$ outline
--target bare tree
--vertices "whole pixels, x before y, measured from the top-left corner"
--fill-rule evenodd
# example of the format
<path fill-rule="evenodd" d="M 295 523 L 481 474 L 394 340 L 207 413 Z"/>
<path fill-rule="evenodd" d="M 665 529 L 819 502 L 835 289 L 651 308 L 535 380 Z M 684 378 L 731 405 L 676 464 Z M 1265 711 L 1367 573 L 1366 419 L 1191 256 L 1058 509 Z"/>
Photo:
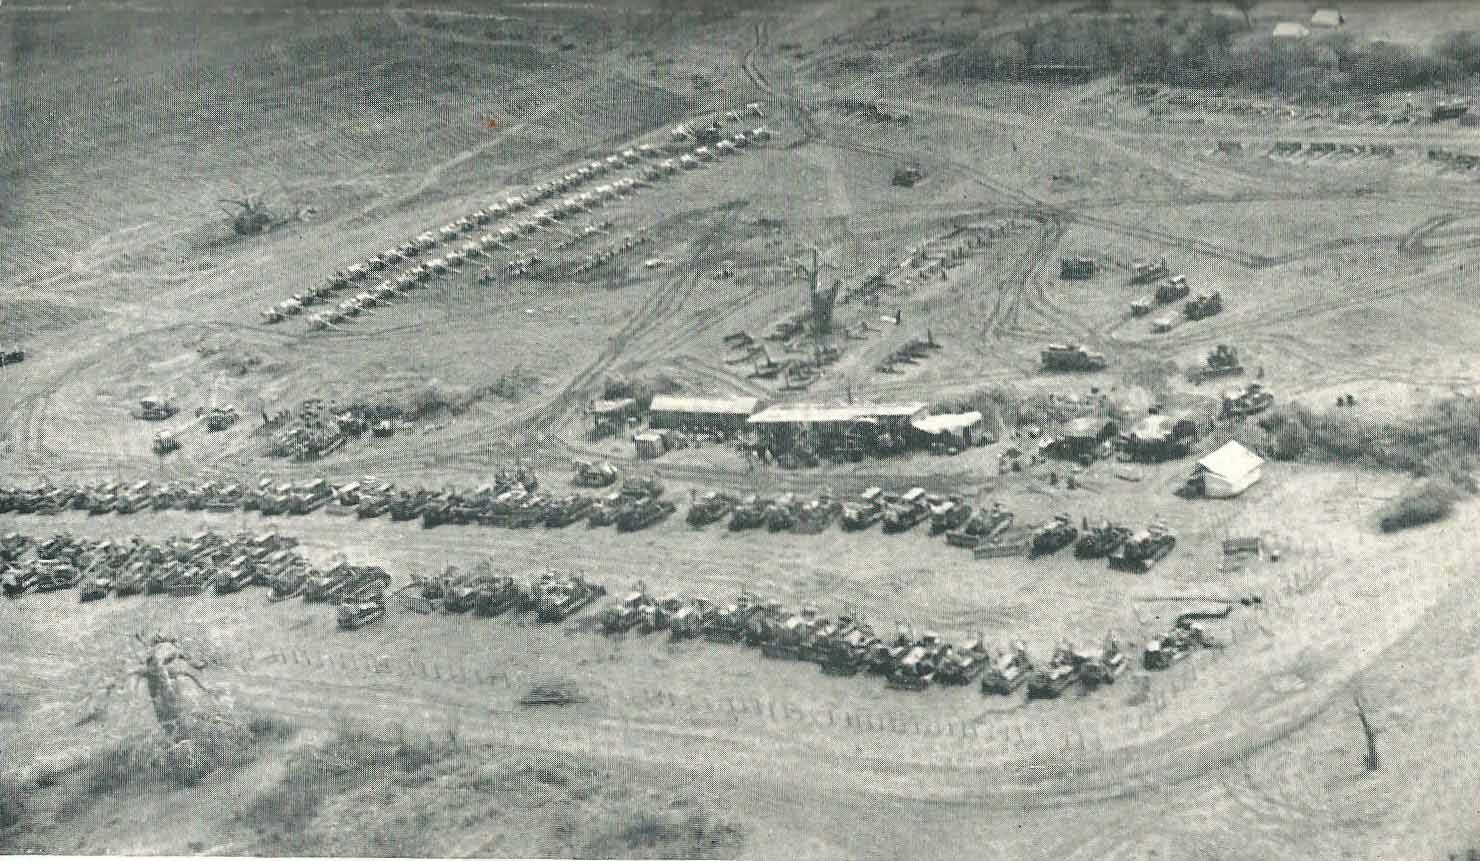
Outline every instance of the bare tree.
<path fill-rule="evenodd" d="M 147 691 L 157 724 L 171 742 L 177 743 L 186 739 L 190 733 L 185 718 L 190 710 L 188 700 L 182 696 L 186 680 L 214 701 L 218 696 L 203 683 L 197 673 L 205 668 L 205 662 L 189 655 L 176 639 L 156 634 L 147 639 L 142 634 L 134 634 L 135 653 L 127 659 L 124 669 L 119 677 L 107 679 L 91 700 L 80 722 L 102 719 L 113 694 L 120 692 L 129 693 L 142 687 Z"/>
<path fill-rule="evenodd" d="M 1364 764 L 1369 771 L 1377 771 L 1380 766 L 1376 742 L 1378 732 L 1373 726 L 1369 718 L 1360 689 L 1354 689 L 1352 693 L 1353 699 L 1365 738 L 1367 749 L 1364 759 Z"/>
<path fill-rule="evenodd" d="M 231 219 L 233 230 L 239 235 L 254 235 L 270 229 L 275 217 L 257 195 L 250 195 L 241 199 L 219 199 L 218 204 L 230 204 L 235 208 L 220 207 Z"/>
<path fill-rule="evenodd" d="M 1243 15 L 1247 29 L 1253 30 L 1252 25 L 1251 12 L 1258 4 L 1260 0 L 1230 0 L 1230 4 Z"/>

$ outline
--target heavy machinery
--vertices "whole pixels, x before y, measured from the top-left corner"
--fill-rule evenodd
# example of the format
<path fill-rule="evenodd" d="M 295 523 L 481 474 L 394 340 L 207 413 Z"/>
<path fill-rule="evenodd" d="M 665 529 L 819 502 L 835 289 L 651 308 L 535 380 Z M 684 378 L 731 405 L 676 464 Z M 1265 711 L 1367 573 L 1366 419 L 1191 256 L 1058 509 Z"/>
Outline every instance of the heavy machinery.
<path fill-rule="evenodd" d="M 1440 122 L 1458 118 L 1464 115 L 1469 111 L 1471 104 L 1469 100 L 1464 98 L 1458 98 L 1447 100 L 1442 100 L 1435 104 L 1430 113 L 1432 122 Z"/>
<path fill-rule="evenodd" d="M 580 494 L 573 494 L 547 501 L 544 508 L 544 526 L 551 528 L 562 528 L 578 521 L 587 519 L 594 504 L 593 498 Z"/>
<path fill-rule="evenodd" d="M 630 592 L 619 601 L 603 609 L 599 616 L 599 619 L 603 632 L 609 635 L 622 634 L 632 630 L 642 621 L 644 609 L 655 604 L 654 599 L 641 587 Z"/>
<path fill-rule="evenodd" d="M 820 659 L 822 672 L 832 675 L 854 675 L 866 669 L 871 652 L 881 642 L 867 625 L 853 625 L 846 630 L 837 635 L 826 640 Z"/>
<path fill-rule="evenodd" d="M 1027 652 L 1026 644 L 1018 640 L 1009 649 L 990 662 L 989 666 L 984 670 L 980 685 L 981 691 L 985 694 L 1008 695 L 1023 685 L 1034 674 L 1034 666 Z"/>
<path fill-rule="evenodd" d="M 1074 554 L 1076 558 L 1087 559 L 1104 558 L 1117 551 L 1133 534 L 1132 530 L 1105 520 L 1098 525 L 1083 532 L 1074 545 Z"/>
<path fill-rule="evenodd" d="M 1068 513 L 1062 513 L 1033 532 L 1030 544 L 1030 558 L 1036 558 L 1054 553 L 1061 549 L 1074 543 L 1078 535 L 1078 529 L 1073 525 Z"/>
<path fill-rule="evenodd" d="M 1040 354 L 1041 364 L 1044 371 L 1094 371 L 1105 370 L 1107 363 L 1104 354 L 1089 351 L 1077 344 L 1069 343 L 1067 344 L 1050 344 Z"/>
<path fill-rule="evenodd" d="M 1159 285 L 1154 294 L 1154 299 L 1157 304 L 1171 304 L 1186 298 L 1190 293 L 1190 287 L 1185 276 L 1179 275 L 1171 278 Z"/>
<path fill-rule="evenodd" d="M 0 366 L 12 365 L 20 363 L 24 361 L 26 357 L 25 349 L 17 348 L 0 348 Z"/>
<path fill-rule="evenodd" d="M 625 532 L 638 531 L 659 522 L 674 513 L 676 506 L 670 501 L 649 496 L 630 500 L 625 504 L 617 516 L 616 524 L 618 531 Z"/>
<path fill-rule="evenodd" d="M 512 577 L 499 575 L 486 579 L 477 592 L 473 609 L 475 615 L 486 617 L 500 614 L 516 606 L 519 601 L 520 593 L 519 586 Z"/>
<path fill-rule="evenodd" d="M 1152 309 L 1154 298 L 1143 297 L 1130 303 L 1129 309 L 1132 316 L 1139 317 L 1148 315 Z"/>
<path fill-rule="evenodd" d="M 601 527 L 614 525 L 625 504 L 625 499 L 620 492 L 613 492 L 605 496 L 596 499 L 588 515 L 588 527 Z"/>
<path fill-rule="evenodd" d="M 386 614 L 386 602 L 383 590 L 372 590 L 342 601 L 337 608 L 337 626 L 344 630 L 357 630 L 384 618 Z"/>
<path fill-rule="evenodd" d="M 232 559 L 214 581 L 214 589 L 217 595 L 225 595 L 240 591 L 255 582 L 257 577 L 257 569 L 250 558 L 244 554 Z"/>
<path fill-rule="evenodd" d="M 239 420 L 239 413 L 234 406 L 229 405 L 224 407 L 212 407 L 205 416 L 205 424 L 208 431 L 217 432 L 227 429 Z"/>
<path fill-rule="evenodd" d="M 113 583 L 112 579 L 108 577 L 90 577 L 80 586 L 79 597 L 79 602 L 90 602 L 106 598 L 112 589 Z"/>
<path fill-rule="evenodd" d="M 893 173 L 892 185 L 905 188 L 912 188 L 925 179 L 926 174 L 923 168 L 917 164 L 897 166 Z"/>
<path fill-rule="evenodd" d="M 169 431 L 162 431 L 154 435 L 152 443 L 152 451 L 157 455 L 163 456 L 179 450 L 181 446 L 177 438 Z"/>
<path fill-rule="evenodd" d="M 900 496 L 897 500 L 886 504 L 883 516 L 883 530 L 887 533 L 901 533 L 911 529 L 930 515 L 930 509 L 926 500 L 926 491 L 919 487 L 915 487 Z"/>
<path fill-rule="evenodd" d="M 1189 376 L 1193 382 L 1200 382 L 1206 379 L 1228 376 L 1242 375 L 1244 368 L 1240 362 L 1236 349 L 1226 344 L 1217 344 L 1215 349 L 1208 353 L 1203 366 L 1194 370 Z"/>
<path fill-rule="evenodd" d="M 1267 410 L 1274 402 L 1274 395 L 1263 388 L 1262 383 L 1252 382 L 1243 387 L 1223 392 L 1221 412 L 1223 417 L 1242 417 L 1256 414 Z"/>
<path fill-rule="evenodd" d="M 1118 640 L 1113 633 L 1108 635 L 1102 647 L 1097 649 L 1079 650 L 1075 652 L 1075 659 L 1081 683 L 1087 691 L 1103 685 L 1112 684 L 1130 665 L 1129 659 L 1120 647 Z"/>
<path fill-rule="evenodd" d="M 540 583 L 535 597 L 537 620 L 546 623 L 563 621 L 607 592 L 602 585 L 589 582 L 577 574 L 567 577 L 558 577 L 545 580 Z"/>
<path fill-rule="evenodd" d="M 1061 267 L 1060 278 L 1064 280 L 1086 280 L 1094 277 L 1099 269 L 1098 263 L 1094 258 L 1086 257 L 1066 257 L 1061 259 Z"/>
<path fill-rule="evenodd" d="M 654 498 L 660 497 L 664 491 L 664 486 L 658 476 L 630 476 L 624 482 L 621 492 L 623 496 L 630 499 L 647 497 Z"/>
<path fill-rule="evenodd" d="M 960 646 L 948 646 L 941 659 L 936 678 L 939 683 L 951 685 L 969 685 L 984 672 L 990 660 L 990 654 L 982 639 L 978 638 Z"/>
<path fill-rule="evenodd" d="M 962 497 L 953 495 L 949 497 L 934 501 L 930 506 L 931 535 L 935 535 L 955 530 L 964 525 L 973 513 L 972 506 L 966 502 Z"/>
<path fill-rule="evenodd" d="M 1133 262 L 1131 269 L 1131 276 L 1130 283 L 1135 284 L 1149 283 L 1165 276 L 1169 273 L 1168 262 L 1164 256 L 1155 260 Z"/>
<path fill-rule="evenodd" d="M 841 506 L 828 492 L 817 498 L 805 501 L 796 510 L 794 529 L 798 534 L 819 534 L 827 529 L 840 512 Z"/>
<path fill-rule="evenodd" d="M 1143 650 L 1143 666 L 1148 670 L 1164 670 L 1188 656 L 1196 649 L 1219 647 L 1217 641 L 1196 622 L 1184 622 L 1180 620 L 1167 634 L 1149 639 Z"/>
<path fill-rule="evenodd" d="M 860 531 L 871 526 L 882 518 L 884 509 L 884 493 L 881 487 L 868 487 L 857 496 L 843 503 L 842 508 L 842 526 L 845 531 Z"/>
<path fill-rule="evenodd" d="M 1209 294 L 1200 294 L 1184 307 L 1184 314 L 1187 319 L 1193 321 L 1205 319 L 1221 313 L 1223 306 L 1220 292 L 1216 291 Z"/>
<path fill-rule="evenodd" d="M 674 641 L 697 638 L 702 634 L 706 623 L 714 612 L 710 604 L 702 598 L 696 598 L 687 604 L 678 608 L 668 617 L 668 627 L 670 634 L 670 639 Z"/>
<path fill-rule="evenodd" d="M 765 515 L 766 528 L 772 532 L 789 531 L 795 527 L 797 520 L 797 512 L 801 504 L 794 493 L 786 493 L 776 499 L 766 508 Z"/>
<path fill-rule="evenodd" d="M 1056 698 L 1079 680 L 1080 663 L 1074 650 L 1066 644 L 1060 643 L 1049 663 L 1045 667 L 1034 672 L 1027 682 L 1027 698 L 1032 699 L 1049 699 Z"/>
<path fill-rule="evenodd" d="M 166 420 L 177 414 L 178 408 L 167 400 L 159 397 L 152 397 L 140 400 L 140 407 L 136 414 L 138 418 L 151 421 L 159 421 Z"/>
<path fill-rule="evenodd" d="M 1148 571 L 1174 548 L 1176 543 L 1176 535 L 1165 523 L 1155 522 L 1129 536 L 1109 556 L 1110 567 L 1141 572 Z"/>
<path fill-rule="evenodd" d="M 278 602 L 303 595 L 309 585 L 310 571 L 299 565 L 295 565 L 281 571 L 270 579 L 269 583 L 270 591 L 268 597 L 269 602 Z"/>
<path fill-rule="evenodd" d="M 771 504 L 771 500 L 752 494 L 741 499 L 734 508 L 728 526 L 729 530 L 736 531 L 758 528 L 766 524 L 767 517 L 766 513 Z"/>
<path fill-rule="evenodd" d="M 576 486 L 596 488 L 609 486 L 615 484 L 619 477 L 617 470 L 608 462 L 604 461 L 596 464 L 583 460 L 577 460 L 574 465 L 575 471 L 573 482 Z"/>
<path fill-rule="evenodd" d="M 715 491 L 709 491 L 692 499 L 686 514 L 686 523 L 693 527 L 703 527 L 723 519 L 731 513 L 740 500 L 731 494 Z"/>
<path fill-rule="evenodd" d="M 946 533 L 947 543 L 953 546 L 972 548 L 995 539 L 1008 529 L 1014 521 L 1014 515 L 1004 507 L 1000 501 L 994 501 L 989 509 L 981 509 L 974 511 L 968 519 L 957 528 Z"/>

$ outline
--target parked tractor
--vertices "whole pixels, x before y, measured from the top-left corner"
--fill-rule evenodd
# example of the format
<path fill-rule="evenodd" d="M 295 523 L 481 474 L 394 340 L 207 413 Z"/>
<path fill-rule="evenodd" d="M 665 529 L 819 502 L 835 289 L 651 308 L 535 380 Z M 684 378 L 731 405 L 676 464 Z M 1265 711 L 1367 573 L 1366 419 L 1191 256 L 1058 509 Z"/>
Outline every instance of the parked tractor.
<path fill-rule="evenodd" d="M 337 609 L 337 626 L 344 630 L 357 630 L 384 618 L 386 614 L 386 603 L 383 591 L 372 591 L 346 600 L 340 603 Z"/>
<path fill-rule="evenodd" d="M 1027 698 L 1032 699 L 1050 699 L 1057 698 L 1065 691 L 1079 680 L 1080 662 L 1073 648 L 1061 642 L 1050 661 L 1045 667 L 1034 672 L 1027 683 Z"/>
<path fill-rule="evenodd" d="M 628 501 L 617 516 L 616 525 L 618 530 L 624 532 L 637 531 L 657 523 L 674 513 L 676 506 L 670 501 L 648 496 Z"/>
<path fill-rule="evenodd" d="M 550 528 L 561 528 L 588 518 L 594 502 L 591 498 L 580 494 L 574 494 L 552 500 L 545 504 L 544 525 Z"/>
<path fill-rule="evenodd" d="M 576 460 L 575 465 L 575 474 L 573 482 L 576 486 L 594 488 L 605 487 L 615 484 L 619 477 L 617 470 L 608 462 L 604 461 L 596 464 L 583 460 Z"/>
<path fill-rule="evenodd" d="M 791 531 L 797 523 L 797 513 L 801 503 L 793 493 L 786 493 L 774 500 L 767 508 L 765 512 L 766 527 L 770 532 Z"/>
<path fill-rule="evenodd" d="M 1165 257 L 1150 261 L 1137 261 L 1132 264 L 1130 283 L 1135 284 L 1149 283 L 1166 276 L 1169 271 L 1168 263 Z"/>
<path fill-rule="evenodd" d="M 999 536 L 1009 528 L 1014 521 L 1014 515 L 1004 507 L 1000 501 L 993 501 L 991 508 L 976 510 L 959 528 L 946 533 L 947 543 L 953 546 L 974 548 Z"/>
<path fill-rule="evenodd" d="M 827 529 L 841 511 L 841 504 L 828 493 L 824 493 L 822 496 L 802 503 L 797 510 L 794 530 L 800 534 L 819 534 Z"/>
<path fill-rule="evenodd" d="M 926 491 L 918 486 L 901 495 L 898 500 L 887 503 L 883 517 L 883 530 L 887 533 L 901 533 L 909 530 L 930 516 L 930 509 L 926 499 Z"/>
<path fill-rule="evenodd" d="M 686 516 L 686 522 L 693 527 L 702 527 L 722 520 L 732 512 L 740 500 L 731 494 L 714 491 L 710 491 L 691 500 Z"/>
<path fill-rule="evenodd" d="M 1093 258 L 1087 257 L 1066 257 L 1061 259 L 1061 266 L 1060 279 L 1065 280 L 1086 280 L 1094 277 L 1099 271 L 1098 262 Z"/>
<path fill-rule="evenodd" d="M 179 450 L 181 446 L 177 438 L 169 431 L 162 431 L 154 435 L 152 443 L 152 450 L 156 455 L 163 456 Z"/>
<path fill-rule="evenodd" d="M 961 496 L 952 496 L 934 501 L 930 506 L 931 535 L 936 535 L 957 529 L 964 525 L 973 514 L 972 506 L 964 501 Z"/>
<path fill-rule="evenodd" d="M 1040 354 L 1043 371 L 1097 371 L 1106 369 L 1107 364 L 1105 356 L 1101 353 L 1091 352 L 1078 344 L 1050 344 Z"/>
<path fill-rule="evenodd" d="M 1075 658 L 1081 683 L 1087 691 L 1103 685 L 1112 684 L 1130 665 L 1130 661 L 1120 647 L 1118 640 L 1113 633 L 1108 635 L 1101 648 L 1076 651 Z"/>
<path fill-rule="evenodd" d="M 1200 382 L 1206 379 L 1228 376 L 1242 375 L 1244 368 L 1240 362 L 1236 349 L 1226 344 L 1218 344 L 1214 350 L 1208 353 L 1203 367 L 1194 370 L 1190 375 L 1193 382 Z"/>
<path fill-rule="evenodd" d="M 1131 535 L 1109 555 L 1110 564 L 1113 568 L 1143 572 L 1148 571 L 1174 548 L 1176 543 L 1176 534 L 1163 523 L 1157 522 Z"/>
<path fill-rule="evenodd" d="M 563 621 L 606 593 L 606 589 L 598 584 L 592 583 L 577 574 L 567 577 L 558 577 L 542 582 L 536 595 L 536 612 L 538 621 L 547 623 Z"/>
<path fill-rule="evenodd" d="M 1036 558 L 1052 554 L 1074 543 L 1078 535 L 1078 529 L 1073 525 L 1068 513 L 1060 513 L 1052 520 L 1041 526 L 1032 534 L 1030 546 L 1030 558 Z"/>
<path fill-rule="evenodd" d="M 1082 533 L 1074 545 L 1074 554 L 1076 558 L 1085 559 L 1105 558 L 1118 550 L 1133 534 L 1132 529 L 1114 524 L 1107 520 L 1099 525 Z"/>
<path fill-rule="evenodd" d="M 1148 670 L 1164 670 L 1188 656 L 1198 648 L 1216 648 L 1218 644 L 1197 622 L 1180 623 L 1166 634 L 1148 640 L 1143 651 L 1143 666 Z"/>
<path fill-rule="evenodd" d="M 1201 294 L 1184 307 L 1184 314 L 1188 320 L 1197 321 L 1217 315 L 1223 310 L 1223 305 L 1220 292 L 1215 291 L 1210 294 Z"/>
<path fill-rule="evenodd" d="M 882 518 L 884 509 L 884 491 L 878 487 L 868 487 L 857 497 L 842 503 L 842 526 L 845 531 L 860 531 L 871 526 Z"/>
<path fill-rule="evenodd" d="M 1221 415 L 1226 418 L 1243 417 L 1266 411 L 1274 402 L 1274 395 L 1263 388 L 1262 383 L 1252 382 L 1240 389 L 1234 389 L 1223 393 Z"/>
<path fill-rule="evenodd" d="M 1028 655 L 1025 642 L 1017 641 L 1012 645 L 1011 649 L 998 656 L 985 670 L 980 685 L 983 694 L 1008 695 L 1026 683 L 1034 671 L 1034 666 Z"/>
<path fill-rule="evenodd" d="M 167 400 L 156 397 L 141 399 L 139 410 L 135 413 L 136 417 L 150 421 L 161 421 L 169 419 L 178 413 L 178 408 Z"/>
<path fill-rule="evenodd" d="M 771 500 L 752 494 L 741 499 L 732 512 L 728 527 L 732 531 L 738 531 L 759 528 L 766 524 L 767 517 L 766 513 L 771 504 Z"/>
<path fill-rule="evenodd" d="M 1179 275 L 1171 278 L 1159 285 L 1155 292 L 1154 297 L 1156 304 L 1171 304 L 1186 298 L 1190 293 L 1190 287 L 1184 275 Z"/>

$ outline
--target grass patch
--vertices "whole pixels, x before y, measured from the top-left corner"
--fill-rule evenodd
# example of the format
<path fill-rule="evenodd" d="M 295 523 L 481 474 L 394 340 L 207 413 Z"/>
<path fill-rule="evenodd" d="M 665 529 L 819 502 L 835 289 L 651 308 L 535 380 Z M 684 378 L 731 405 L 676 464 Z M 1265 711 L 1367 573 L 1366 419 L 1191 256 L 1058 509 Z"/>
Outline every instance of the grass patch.
<path fill-rule="evenodd" d="M 590 838 L 573 856 L 579 858 L 669 858 L 702 859 L 736 857 L 743 843 L 743 833 L 735 826 L 715 818 L 702 806 L 683 805 L 677 808 L 661 811 L 644 810 L 630 811 L 620 816 L 613 826 Z"/>
<path fill-rule="evenodd" d="M 1384 507 L 1379 518 L 1380 528 L 1386 533 L 1436 522 L 1448 516 L 1459 497 L 1459 493 L 1452 484 L 1442 480 L 1428 480 L 1410 489 Z"/>

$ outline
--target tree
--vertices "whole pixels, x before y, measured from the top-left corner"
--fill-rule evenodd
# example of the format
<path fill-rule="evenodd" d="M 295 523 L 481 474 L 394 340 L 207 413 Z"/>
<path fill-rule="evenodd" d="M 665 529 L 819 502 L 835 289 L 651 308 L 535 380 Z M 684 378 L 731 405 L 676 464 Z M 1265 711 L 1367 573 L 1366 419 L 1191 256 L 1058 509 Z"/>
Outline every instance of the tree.
<path fill-rule="evenodd" d="M 132 636 L 135 644 L 134 654 L 126 659 L 124 670 L 118 677 L 109 679 L 97 692 L 82 721 L 101 719 L 112 696 L 119 692 L 130 693 L 142 687 L 147 691 L 156 721 L 162 732 L 175 744 L 189 737 L 188 715 L 192 710 L 188 697 L 184 697 L 184 681 L 190 681 L 197 690 L 215 701 L 218 696 L 202 682 L 196 672 L 205 669 L 206 663 L 189 655 L 174 638 L 156 634 L 147 640 L 139 633 Z"/>
<path fill-rule="evenodd" d="M 1253 30 L 1252 25 L 1251 12 L 1258 4 L 1259 0 L 1230 0 L 1232 6 L 1243 15 L 1247 29 Z"/>
<path fill-rule="evenodd" d="M 1375 771 L 1379 769 L 1380 765 L 1376 743 L 1376 739 L 1378 732 L 1371 724 L 1360 689 L 1354 689 L 1352 694 L 1353 700 L 1364 735 L 1367 749 L 1364 759 L 1364 764 L 1369 771 Z"/>

